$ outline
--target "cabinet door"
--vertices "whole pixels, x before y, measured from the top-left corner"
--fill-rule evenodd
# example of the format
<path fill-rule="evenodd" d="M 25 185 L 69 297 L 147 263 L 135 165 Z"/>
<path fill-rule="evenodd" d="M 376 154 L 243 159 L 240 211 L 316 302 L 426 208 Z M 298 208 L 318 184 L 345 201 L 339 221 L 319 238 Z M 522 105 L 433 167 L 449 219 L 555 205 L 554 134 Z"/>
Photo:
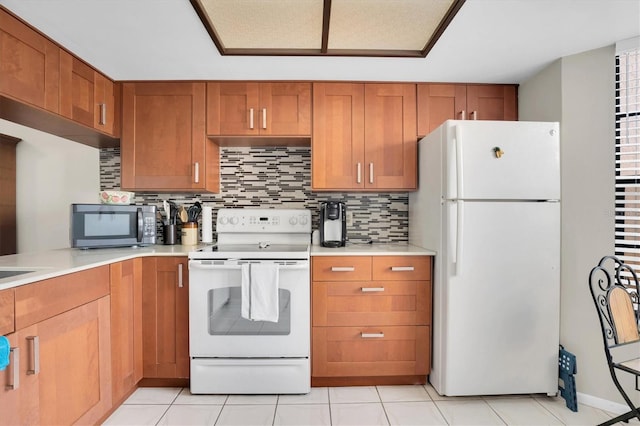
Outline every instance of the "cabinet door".
<path fill-rule="evenodd" d="M 15 332 L 15 323 L 14 319 L 15 315 L 14 302 L 14 296 L 15 292 L 13 288 L 0 291 L 0 336 Z"/>
<path fill-rule="evenodd" d="M 261 135 L 278 136 L 311 136 L 311 83 L 261 83 L 260 88 L 260 94 L 259 127 Z"/>
<path fill-rule="evenodd" d="M 4 10 L 0 10 L 0 92 L 23 102 L 57 113 L 59 109 L 59 55 L 60 49 L 50 41 L 30 28 Z"/>
<path fill-rule="evenodd" d="M 110 300 L 107 296 L 20 330 L 13 335 L 11 345 L 20 348 L 20 374 L 17 392 L 5 390 L 0 396 L 0 404 L 3 414 L 0 418 L 0 424 L 95 424 L 111 407 L 111 393 L 109 311 Z M 5 410 L 4 405 L 13 398 L 15 405 Z M 5 415 L 18 417 L 20 421 L 7 420 Z"/>
<path fill-rule="evenodd" d="M 94 108 L 94 120 L 93 127 L 98 130 L 117 137 L 119 134 L 119 110 L 120 103 L 119 88 L 119 84 L 115 83 L 99 72 L 94 71 L 94 80 L 95 84 L 94 99 L 95 103 Z"/>
<path fill-rule="evenodd" d="M 219 180 L 214 182 L 214 169 L 217 169 L 217 149 L 212 142 L 207 141 L 205 133 L 205 83 L 180 82 L 176 83 L 154 83 L 123 83 L 123 116 L 121 146 L 122 163 L 121 170 L 122 188 L 134 190 L 203 190 L 216 191 Z M 215 159 L 216 164 L 207 164 L 208 158 Z"/>
<path fill-rule="evenodd" d="M 255 136 L 259 134 L 260 123 L 259 100 L 259 83 L 240 82 L 224 83 L 213 82 L 207 84 L 207 135 Z"/>
<path fill-rule="evenodd" d="M 26 373 L 29 363 L 29 354 L 26 347 L 21 347 L 21 340 L 18 333 L 6 335 L 12 350 L 10 354 L 10 364 L 4 371 L 0 371 L 0 417 L 0 425 L 4 426 L 27 425 L 34 425 L 41 424 L 39 414 L 38 379 L 36 375 Z"/>
<path fill-rule="evenodd" d="M 313 281 L 313 326 L 360 326 L 393 325 L 425 325 L 430 323 L 431 311 L 431 283 L 427 281 L 331 282 L 323 282 Z"/>
<path fill-rule="evenodd" d="M 467 97 L 468 119 L 487 120 L 517 120 L 517 93 L 516 86 L 510 85 L 467 85 Z"/>
<path fill-rule="evenodd" d="M 93 69 L 89 66 L 64 50 L 60 50 L 60 114 L 88 127 L 93 127 L 94 123 L 94 113 L 95 105 L 94 98 L 95 84 L 94 80 L 95 74 Z"/>
<path fill-rule="evenodd" d="M 395 376 L 407 376 L 428 374 L 430 363 L 429 326 L 378 326 L 376 327 L 313 327 L 312 376 L 321 377 Z"/>
<path fill-rule="evenodd" d="M 17 164 L 16 159 L 17 149 L 16 145 L 21 139 L 16 138 L 5 135 L 0 135 L 0 191 L 3 195 L 0 199 L 0 256 L 12 254 L 16 254 L 17 250 L 17 212 L 16 205 L 17 193 L 16 178 Z M 6 333 L 0 332 L 1 335 Z"/>
<path fill-rule="evenodd" d="M 111 344 L 112 366 L 112 387 L 114 403 L 118 402 L 131 391 L 142 377 L 142 258 L 111 264 Z"/>
<path fill-rule="evenodd" d="M 462 84 L 417 84 L 417 125 L 418 139 L 425 136 L 444 122 L 449 119 L 462 119 L 466 109 L 466 85 Z"/>
<path fill-rule="evenodd" d="M 365 84 L 365 152 L 364 179 L 366 188 L 384 190 L 408 190 L 417 188 L 417 149 L 416 126 L 416 84 Z"/>
<path fill-rule="evenodd" d="M 188 331 L 188 262 L 186 257 L 155 257 L 143 259 L 143 374 L 145 378 L 188 378 L 190 365 Z"/>
<path fill-rule="evenodd" d="M 313 83 L 313 113 L 312 160 L 312 190 L 331 190 L 364 189 L 364 85 L 352 83 Z"/>

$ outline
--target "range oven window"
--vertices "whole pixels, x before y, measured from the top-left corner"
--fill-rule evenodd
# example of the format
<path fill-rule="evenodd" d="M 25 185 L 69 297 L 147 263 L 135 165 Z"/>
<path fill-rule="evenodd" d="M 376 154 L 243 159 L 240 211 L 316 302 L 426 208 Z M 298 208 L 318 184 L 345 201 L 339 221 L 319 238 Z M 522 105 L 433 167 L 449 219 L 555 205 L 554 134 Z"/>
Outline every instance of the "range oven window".
<path fill-rule="evenodd" d="M 291 294 L 289 290 L 283 289 L 278 289 L 279 299 L 279 319 L 277 323 L 265 321 L 252 321 L 241 317 L 241 287 L 235 286 L 213 289 L 209 290 L 207 295 L 208 303 L 208 331 L 210 335 L 289 335 L 291 331 Z"/>

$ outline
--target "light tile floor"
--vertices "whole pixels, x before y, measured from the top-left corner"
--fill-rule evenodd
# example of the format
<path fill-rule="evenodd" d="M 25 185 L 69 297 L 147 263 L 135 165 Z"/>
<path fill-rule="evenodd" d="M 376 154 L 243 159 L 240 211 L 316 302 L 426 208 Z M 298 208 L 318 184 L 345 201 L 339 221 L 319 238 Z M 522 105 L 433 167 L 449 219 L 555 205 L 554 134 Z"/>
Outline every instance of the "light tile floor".
<path fill-rule="evenodd" d="M 106 420 L 105 425 L 293 425 L 297 426 L 334 425 L 554 425 L 594 425 L 610 419 L 616 415 L 585 405 L 580 405 L 577 414 L 566 408 L 564 399 L 538 396 L 458 397 L 452 398 L 439 396 L 430 385 L 420 386 L 387 386 L 324 388 L 314 388 L 306 395 L 191 395 L 188 388 L 139 388 Z M 628 424 L 640 424 L 637 420 Z"/>

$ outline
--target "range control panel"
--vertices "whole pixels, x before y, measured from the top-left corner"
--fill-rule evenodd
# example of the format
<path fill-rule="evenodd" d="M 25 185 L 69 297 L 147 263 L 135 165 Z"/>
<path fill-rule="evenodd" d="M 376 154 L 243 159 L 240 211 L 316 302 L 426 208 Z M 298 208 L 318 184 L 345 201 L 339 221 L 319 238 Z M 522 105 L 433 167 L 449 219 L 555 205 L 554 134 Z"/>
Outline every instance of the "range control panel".
<path fill-rule="evenodd" d="M 303 233 L 309 234 L 311 231 L 311 211 L 304 209 L 268 209 L 246 208 L 240 208 L 236 209 L 222 209 L 218 210 L 216 232 L 221 233 Z"/>

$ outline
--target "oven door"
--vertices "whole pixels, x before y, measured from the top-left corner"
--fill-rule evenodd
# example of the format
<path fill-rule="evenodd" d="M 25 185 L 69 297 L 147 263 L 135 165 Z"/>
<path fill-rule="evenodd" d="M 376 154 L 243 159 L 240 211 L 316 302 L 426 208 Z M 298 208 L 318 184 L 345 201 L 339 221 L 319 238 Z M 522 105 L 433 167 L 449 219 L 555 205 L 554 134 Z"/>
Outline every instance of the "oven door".
<path fill-rule="evenodd" d="M 272 263 L 279 263 L 279 322 L 253 321 L 241 318 L 241 264 L 250 261 L 204 260 L 190 260 L 189 265 L 190 280 L 189 291 L 189 302 L 190 356 L 194 358 L 208 357 L 243 358 L 308 357 L 310 350 L 310 281 L 308 260 L 253 260 L 249 262 Z"/>

